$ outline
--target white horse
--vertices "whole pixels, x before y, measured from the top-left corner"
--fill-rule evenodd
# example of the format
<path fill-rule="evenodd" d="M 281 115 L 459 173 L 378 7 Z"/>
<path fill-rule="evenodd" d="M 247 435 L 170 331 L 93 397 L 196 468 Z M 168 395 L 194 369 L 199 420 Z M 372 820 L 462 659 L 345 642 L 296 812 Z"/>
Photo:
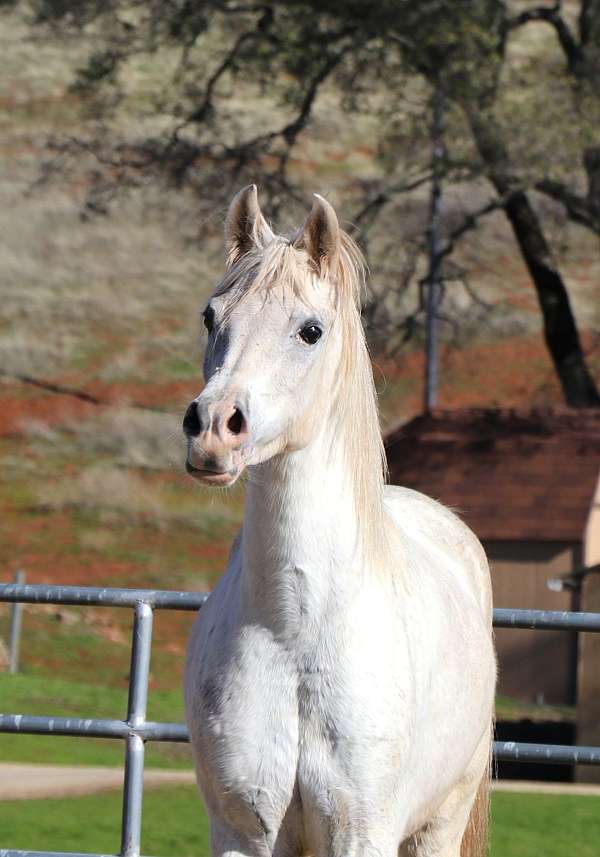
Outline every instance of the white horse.
<path fill-rule="evenodd" d="M 481 856 L 486 852 L 489 763 L 495 680 L 490 579 L 484 552 L 474 534 L 447 508 L 412 490 L 384 486 L 383 454 L 372 375 L 357 305 L 364 267 L 358 248 L 340 229 L 333 207 L 318 195 L 303 228 L 289 238 L 275 235 L 260 212 L 255 185 L 234 197 L 226 221 L 228 269 L 203 313 L 209 338 L 205 361 L 206 387 L 188 408 L 183 424 L 188 440 L 187 471 L 205 484 L 228 486 L 247 468 L 247 497 L 243 529 L 234 544 L 227 569 L 196 621 L 189 646 L 185 684 L 186 710 L 199 784 L 211 821 L 211 847 L 214 857 L 290 857 L 309 853 L 321 857 L 435 857 Z"/>

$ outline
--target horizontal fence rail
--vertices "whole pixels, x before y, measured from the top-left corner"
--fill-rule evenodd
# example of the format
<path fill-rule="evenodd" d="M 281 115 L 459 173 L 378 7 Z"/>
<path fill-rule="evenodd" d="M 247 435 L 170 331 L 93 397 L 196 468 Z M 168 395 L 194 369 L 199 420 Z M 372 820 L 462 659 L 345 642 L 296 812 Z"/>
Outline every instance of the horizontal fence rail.
<path fill-rule="evenodd" d="M 600 613 L 578 612 L 495 608 L 493 622 L 495 628 L 514 628 L 540 630 L 560 630 L 596 632 L 600 632 Z"/>
<path fill-rule="evenodd" d="M 56 604 L 125 607 L 135 608 L 137 604 L 143 603 L 154 609 L 165 609 L 194 611 L 200 608 L 209 597 L 209 593 L 201 593 L 180 591 L 115 588 L 68 586 L 36 584 L 23 584 L 9 583 L 0 585 L 0 601 L 41 604 Z"/>
<path fill-rule="evenodd" d="M 189 736 L 185 724 L 146 721 L 146 712 L 152 633 L 153 611 L 162 609 L 196 611 L 206 602 L 209 594 L 178 591 L 23 584 L 0 584 L 0 602 L 42 604 L 58 604 L 131 608 L 133 612 L 133 627 L 128 706 L 126 719 L 72 718 L 9 713 L 0 714 L 0 733 L 43 734 L 125 739 L 125 752 L 123 804 L 120 857 L 139 857 L 140 849 L 145 741 L 189 742 Z M 600 632 L 600 613 L 589 613 L 500 608 L 494 610 L 494 627 L 507 628 Z M 538 763 L 600 765 L 600 747 L 588 747 L 496 741 L 494 745 L 494 758 L 499 761 L 533 762 Z M 6 849 L 0 848 L 0 857 L 110 857 L 105 855 Z"/>
<path fill-rule="evenodd" d="M 187 729 L 184 724 L 143 721 L 136 726 L 126 721 L 114 719 L 48 717 L 24 715 L 0 714 L 0 732 L 28 734 L 37 734 L 107 738 L 127 738 L 132 735 L 137 735 L 146 741 L 187 743 L 189 739 Z"/>
<path fill-rule="evenodd" d="M 522 762 L 557 764 L 561 765 L 572 764 L 600 765 L 600 747 L 592 747 L 565 745 L 538 744 L 507 741 L 495 741 L 494 746 L 494 756 L 496 760 Z"/>

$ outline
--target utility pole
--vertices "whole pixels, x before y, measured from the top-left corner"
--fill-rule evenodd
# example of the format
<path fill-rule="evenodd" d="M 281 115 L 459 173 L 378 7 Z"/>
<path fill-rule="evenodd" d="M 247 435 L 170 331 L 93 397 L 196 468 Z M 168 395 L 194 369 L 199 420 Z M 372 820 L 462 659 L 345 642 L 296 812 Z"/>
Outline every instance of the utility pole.
<path fill-rule="evenodd" d="M 446 150 L 444 143 L 444 97 L 442 87 L 438 79 L 435 86 L 433 101 L 433 113 L 431 129 L 432 155 L 432 176 L 428 234 L 429 266 L 426 284 L 426 352 L 424 406 L 425 411 L 429 411 L 436 406 L 438 395 L 438 349 L 439 321 L 437 313 L 441 295 L 441 285 L 440 281 L 441 263 L 440 251 L 441 245 L 441 210 L 442 180 L 445 169 Z"/>

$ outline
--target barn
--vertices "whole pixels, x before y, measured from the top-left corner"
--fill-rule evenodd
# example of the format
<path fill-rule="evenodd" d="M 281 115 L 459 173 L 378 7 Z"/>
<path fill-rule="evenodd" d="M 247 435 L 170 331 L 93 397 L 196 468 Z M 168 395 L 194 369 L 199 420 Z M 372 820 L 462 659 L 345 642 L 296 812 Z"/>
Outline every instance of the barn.
<path fill-rule="evenodd" d="M 600 610 L 600 411 L 568 410 L 459 409 L 436 410 L 420 415 L 386 434 L 386 448 L 391 482 L 419 490 L 442 501 L 457 511 L 482 540 L 491 563 L 495 606 L 564 610 Z M 499 693 L 524 701 L 577 705 L 577 740 L 579 744 L 600 744 L 600 640 L 589 634 L 497 629 L 496 638 L 499 661 Z"/>

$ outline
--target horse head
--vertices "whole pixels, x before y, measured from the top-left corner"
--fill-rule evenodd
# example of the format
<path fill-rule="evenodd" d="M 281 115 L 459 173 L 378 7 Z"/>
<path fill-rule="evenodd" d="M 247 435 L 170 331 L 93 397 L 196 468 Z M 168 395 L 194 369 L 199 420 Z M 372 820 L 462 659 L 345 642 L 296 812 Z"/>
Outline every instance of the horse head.
<path fill-rule="evenodd" d="M 345 352 L 351 347 L 348 326 L 361 329 L 357 301 L 363 270 L 362 258 L 352 240 L 341 231 L 333 206 L 316 194 L 312 209 L 301 229 L 288 236 L 275 235 L 260 211 L 255 184 L 240 190 L 230 205 L 225 227 L 227 270 L 204 309 L 203 316 L 208 339 L 204 362 L 205 389 L 188 406 L 182 425 L 188 442 L 186 471 L 205 484 L 230 486 L 246 467 L 307 446 L 334 405 L 332 394 L 341 375 Z"/>

